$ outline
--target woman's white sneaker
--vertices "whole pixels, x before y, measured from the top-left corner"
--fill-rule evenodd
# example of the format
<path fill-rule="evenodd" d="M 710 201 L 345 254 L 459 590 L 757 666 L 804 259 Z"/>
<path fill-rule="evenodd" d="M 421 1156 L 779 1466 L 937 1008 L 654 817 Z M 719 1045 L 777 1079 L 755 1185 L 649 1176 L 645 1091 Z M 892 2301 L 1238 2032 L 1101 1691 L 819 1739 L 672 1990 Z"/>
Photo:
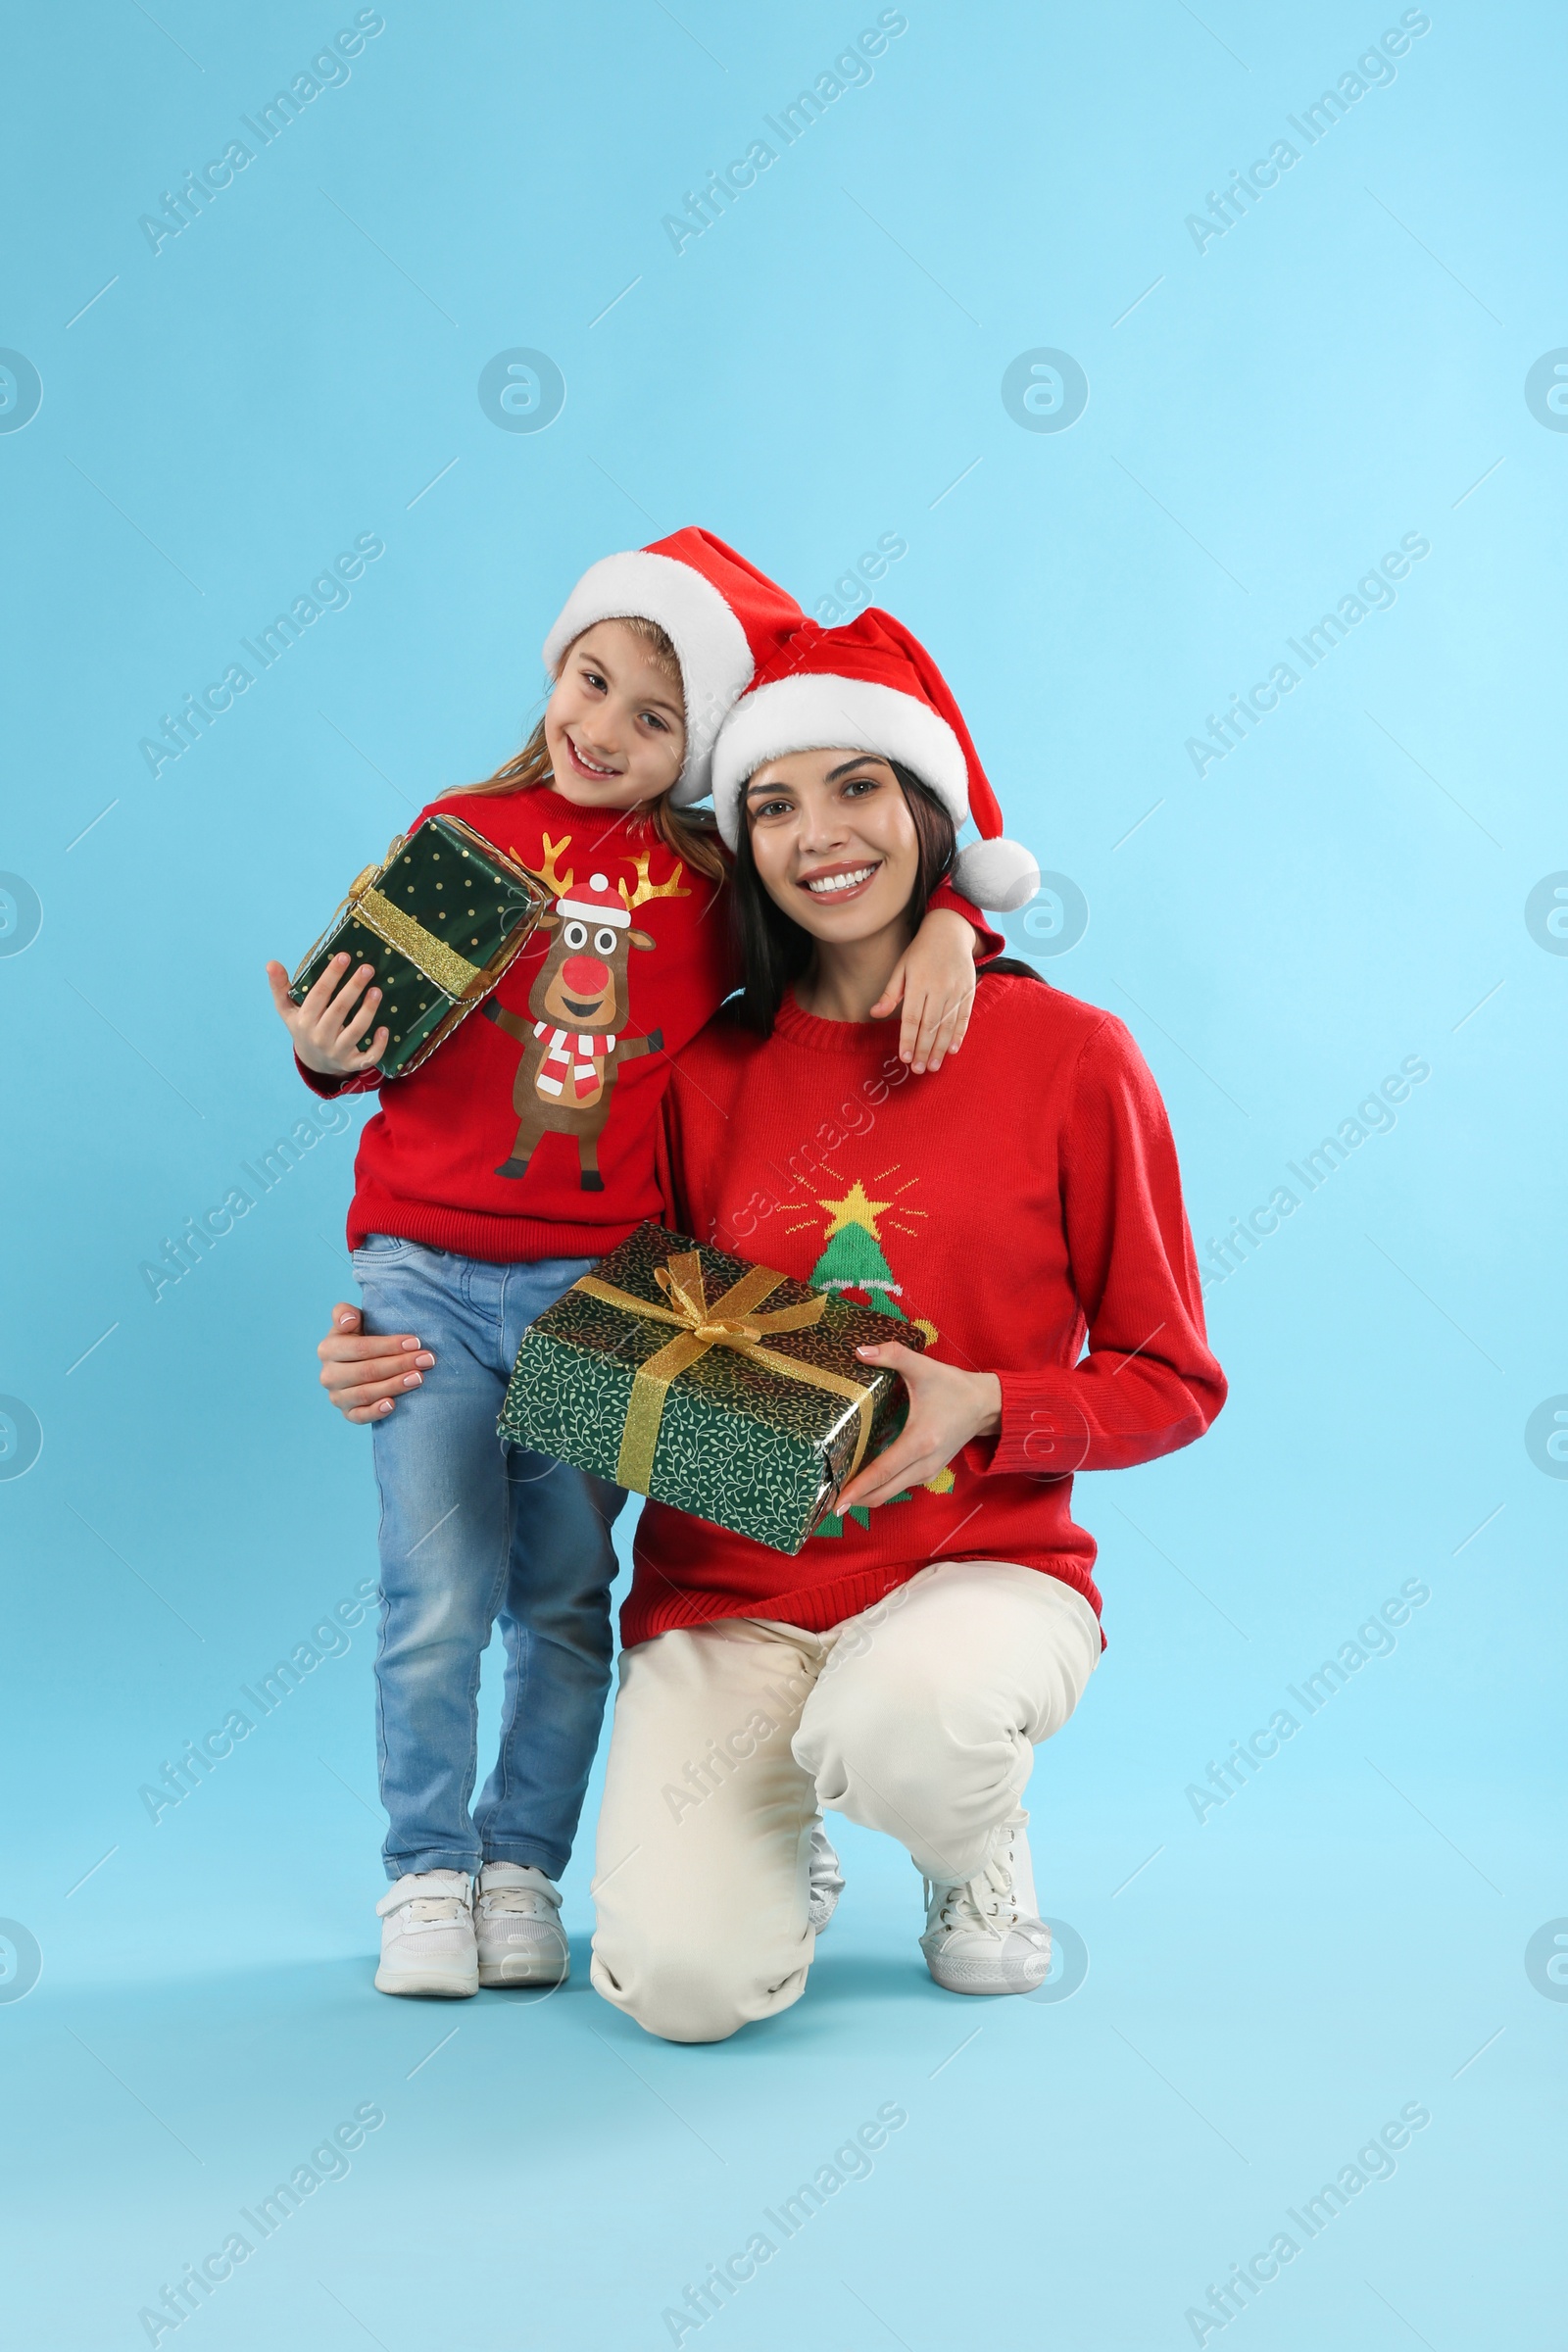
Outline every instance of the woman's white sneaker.
<path fill-rule="evenodd" d="M 382 1922 L 381 1959 L 374 1979 L 375 1988 L 389 1994 L 442 1997 L 470 1997 L 477 1992 L 479 1981 L 472 1908 L 472 1880 L 463 1872 L 441 1870 L 403 1876 L 375 1907 Z"/>
<path fill-rule="evenodd" d="M 990 1859 L 970 1880 L 956 1882 L 925 1882 L 928 1920 L 920 1941 L 930 1975 L 939 1985 L 956 1993 L 989 1995 L 1026 1993 L 1037 1989 L 1050 1972 L 1051 1933 L 1039 1917 L 1026 1828 L 1028 1816 L 1021 1809 L 1002 1831 Z"/>
<path fill-rule="evenodd" d="M 818 1813 L 812 1828 L 808 1861 L 808 1923 L 815 1936 L 821 1936 L 832 1919 L 845 1884 L 840 1868 L 839 1858 L 827 1836 L 822 1818 Z"/>
<path fill-rule="evenodd" d="M 478 1884 L 477 1918 L 477 1983 L 483 1986 L 557 1985 L 569 1979 L 569 1948 L 559 1919 L 562 1893 L 539 1868 L 490 1861 L 483 1866 Z"/>

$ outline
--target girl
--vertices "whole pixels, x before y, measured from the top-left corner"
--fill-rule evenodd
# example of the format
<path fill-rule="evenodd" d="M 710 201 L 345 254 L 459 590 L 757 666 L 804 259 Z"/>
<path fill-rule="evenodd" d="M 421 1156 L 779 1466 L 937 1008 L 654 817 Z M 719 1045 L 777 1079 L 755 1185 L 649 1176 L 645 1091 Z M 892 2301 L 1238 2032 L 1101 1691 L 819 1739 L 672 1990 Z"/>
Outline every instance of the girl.
<path fill-rule="evenodd" d="M 681 808 L 706 794 L 716 727 L 759 665 L 803 620 L 795 602 L 717 540 L 689 528 L 648 550 L 607 558 L 583 576 L 545 643 L 554 685 L 543 719 L 523 751 L 485 783 L 435 802 L 546 878 L 555 909 L 492 997 L 420 1069 L 388 1088 L 361 1139 L 348 1230 L 365 1310 L 335 1310 L 340 1348 L 395 1347 L 400 1371 L 356 1418 L 374 1418 L 383 1611 L 376 1673 L 381 1793 L 389 1817 L 379 1990 L 468 1996 L 481 1984 L 560 1983 L 568 1971 L 558 1894 L 599 1733 L 612 1650 L 608 1606 L 620 1491 L 541 1456 L 500 1446 L 494 1424 L 524 1326 L 661 1203 L 654 1165 L 658 1106 L 675 1054 L 731 988 L 721 852 Z M 388 1032 L 373 1026 L 380 992 L 340 955 L 298 1007 L 275 961 L 268 977 L 308 1084 L 323 1094 L 373 1088 Z M 976 930 L 951 895 L 885 992 L 884 1011 L 901 999 L 912 1067 L 937 1066 L 959 1040 L 972 988 Z M 508 1651 L 499 1756 L 473 1813 L 480 1657 L 499 1615 Z"/>
<path fill-rule="evenodd" d="M 958 712 L 928 657 L 889 616 L 873 612 L 793 648 L 789 675 L 744 697 L 718 741 L 713 798 L 735 863 L 747 967 L 745 996 L 681 1055 L 663 1106 L 665 1198 L 675 1226 L 803 1279 L 855 1291 L 898 1319 L 921 1315 L 924 1354 L 892 1341 L 860 1354 L 903 1373 L 910 1399 L 904 1431 L 844 1492 L 839 1514 L 795 1559 L 652 1501 L 639 1525 L 598 1848 L 593 1984 L 653 2034 L 680 2041 L 717 2040 L 800 1998 L 814 1950 L 807 1863 L 819 1803 L 902 1841 L 925 1881 L 924 1960 L 938 1985 L 972 1995 L 1033 1990 L 1050 1967 L 1021 1807 L 1034 1750 L 1071 1715 L 1102 1650 L 1092 1540 L 1069 1516 L 1072 1471 L 1128 1467 L 1193 1442 L 1221 1409 L 1226 1384 L 1206 1341 L 1170 1131 L 1153 1082 L 1122 1024 L 1011 964 L 982 975 L 962 1058 L 911 1089 L 886 1015 L 887 988 L 954 854 L 955 824 L 971 812 L 988 839 L 966 857 L 1002 892 L 1017 862 Z M 816 1173 L 792 1182 L 804 1136 L 833 1135 Z"/>

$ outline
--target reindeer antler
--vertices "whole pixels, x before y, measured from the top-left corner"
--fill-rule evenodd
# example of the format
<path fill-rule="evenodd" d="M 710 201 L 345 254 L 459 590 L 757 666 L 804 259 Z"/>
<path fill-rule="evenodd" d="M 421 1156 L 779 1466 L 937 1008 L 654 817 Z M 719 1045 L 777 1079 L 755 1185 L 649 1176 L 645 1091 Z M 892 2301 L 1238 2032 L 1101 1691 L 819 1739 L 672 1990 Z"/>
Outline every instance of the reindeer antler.
<path fill-rule="evenodd" d="M 559 843 L 552 843 L 547 833 L 543 838 L 545 856 L 540 877 L 553 897 L 559 897 L 565 890 L 571 887 L 574 877 L 573 871 L 569 869 L 564 874 L 558 869 L 557 858 L 569 846 L 570 836 L 564 836 Z"/>
<path fill-rule="evenodd" d="M 679 859 L 675 860 L 671 874 L 664 883 L 656 885 L 649 880 L 652 852 L 633 857 L 631 860 L 637 875 L 636 889 L 630 891 L 623 877 L 617 886 L 629 912 L 650 900 L 670 896 L 691 896 L 690 890 L 679 886 L 685 868 Z"/>

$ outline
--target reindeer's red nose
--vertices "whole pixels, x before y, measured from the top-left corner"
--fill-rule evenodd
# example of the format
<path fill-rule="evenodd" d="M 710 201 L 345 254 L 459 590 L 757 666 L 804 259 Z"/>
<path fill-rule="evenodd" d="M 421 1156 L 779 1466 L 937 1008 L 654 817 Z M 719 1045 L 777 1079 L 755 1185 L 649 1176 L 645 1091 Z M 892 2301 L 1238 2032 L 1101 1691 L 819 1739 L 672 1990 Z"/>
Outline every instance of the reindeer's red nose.
<path fill-rule="evenodd" d="M 561 967 L 561 980 L 566 992 L 572 997 L 583 1000 L 598 999 L 611 985 L 611 972 L 605 964 L 591 957 L 576 956 L 567 958 Z"/>

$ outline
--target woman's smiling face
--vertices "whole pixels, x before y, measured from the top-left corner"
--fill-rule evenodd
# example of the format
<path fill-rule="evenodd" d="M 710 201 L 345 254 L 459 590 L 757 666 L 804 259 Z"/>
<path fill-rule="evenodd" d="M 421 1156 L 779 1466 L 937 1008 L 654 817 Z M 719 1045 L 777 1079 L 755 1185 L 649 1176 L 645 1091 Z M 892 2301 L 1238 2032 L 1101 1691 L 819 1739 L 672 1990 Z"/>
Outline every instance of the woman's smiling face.
<path fill-rule="evenodd" d="M 906 919 L 919 869 L 919 838 L 904 791 L 887 760 L 842 748 L 792 753 L 767 761 L 751 777 L 743 796 L 754 862 L 766 893 L 793 921 L 821 942 L 847 945 L 868 939 Z"/>

